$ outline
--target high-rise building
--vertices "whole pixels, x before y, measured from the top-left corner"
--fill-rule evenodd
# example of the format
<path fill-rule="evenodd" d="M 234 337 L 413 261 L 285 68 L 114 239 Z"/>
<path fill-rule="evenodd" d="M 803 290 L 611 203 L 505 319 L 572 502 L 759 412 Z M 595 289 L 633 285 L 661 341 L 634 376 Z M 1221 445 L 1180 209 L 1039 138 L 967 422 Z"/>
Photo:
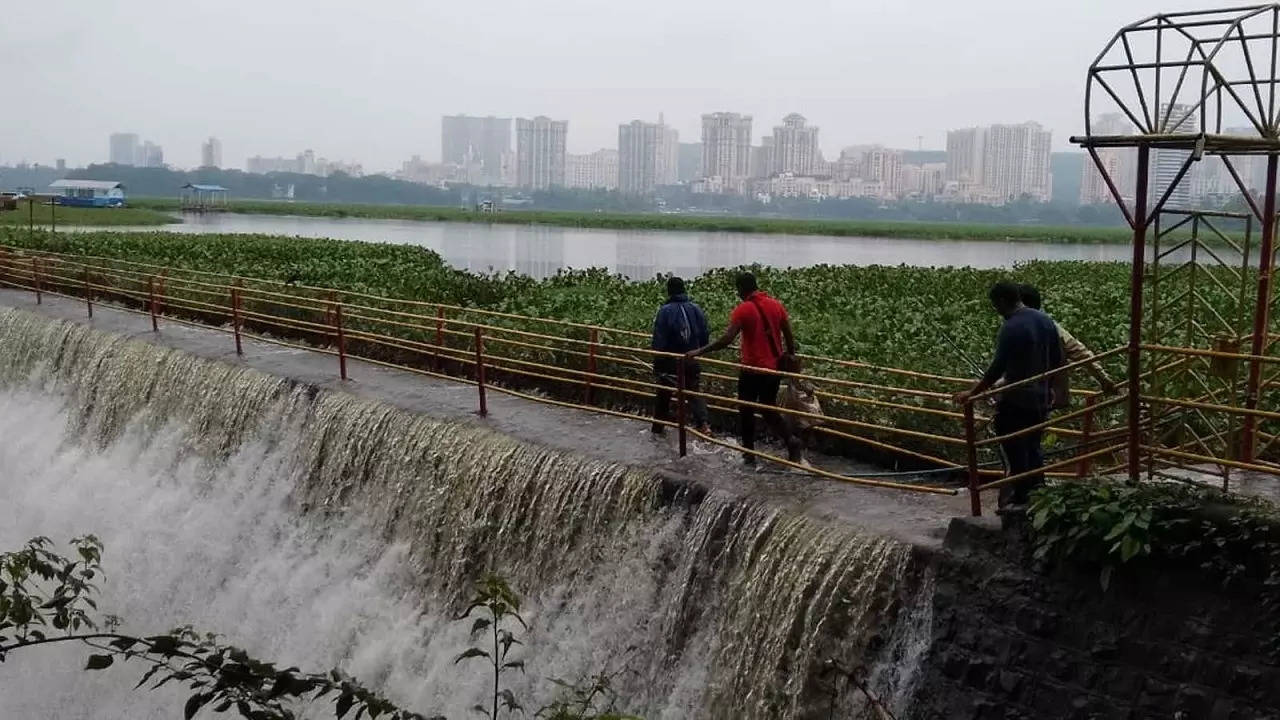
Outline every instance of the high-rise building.
<path fill-rule="evenodd" d="M 1137 150 L 1133 148 L 1098 148 L 1095 153 L 1125 202 L 1132 202 L 1135 179 Z M 1079 203 L 1083 205 L 1114 203 L 1114 198 L 1092 157 L 1086 156 L 1083 163 Z M 1095 118 L 1091 124 L 1091 132 L 1096 135 L 1124 135 L 1133 133 L 1133 126 L 1122 113 L 1108 113 Z"/>
<path fill-rule="evenodd" d="M 598 189 L 613 190 L 619 187 L 619 151 L 612 149 L 602 149 L 589 154 L 566 154 L 566 187 L 581 189 Z"/>
<path fill-rule="evenodd" d="M 125 165 L 136 165 L 139 152 L 139 136 L 135 133 L 115 133 L 110 136 L 109 145 L 109 161 L 114 164 Z"/>
<path fill-rule="evenodd" d="M 754 179 L 764 179 L 770 177 L 773 171 L 773 162 L 774 138 L 770 136 L 761 137 L 761 145 L 750 147 L 749 176 Z"/>
<path fill-rule="evenodd" d="M 161 146 L 146 140 L 139 148 L 137 162 L 134 164 L 141 167 L 156 168 L 164 166 L 164 159 L 163 150 Z"/>
<path fill-rule="evenodd" d="M 1150 163 L 1152 170 L 1149 197 L 1150 202 L 1158 202 L 1178 177 L 1184 164 L 1191 155 L 1191 151 L 1183 149 L 1157 148 L 1152 151 Z M 1168 117 L 1169 126 L 1163 131 L 1168 134 L 1192 133 L 1197 132 L 1198 118 L 1189 106 L 1181 104 L 1161 105 L 1160 111 L 1161 117 Z M 1192 206 L 1192 184 L 1189 177 L 1183 177 L 1170 193 L 1164 207 L 1171 209 L 1185 209 Z"/>
<path fill-rule="evenodd" d="M 806 119 L 797 113 L 792 113 L 784 117 L 782 126 L 775 126 L 773 130 L 773 153 L 771 173 L 792 173 L 797 176 L 811 176 L 815 174 L 815 166 L 819 156 L 818 145 L 818 127 L 806 126 Z"/>
<path fill-rule="evenodd" d="M 739 192 L 741 186 L 750 175 L 751 141 L 751 116 L 727 112 L 718 112 L 702 115 L 702 178 L 721 178 L 720 183 L 714 184 L 728 192 Z"/>
<path fill-rule="evenodd" d="M 503 185 L 503 156 L 511 152 L 511 118 L 479 117 L 456 115 L 442 117 L 442 162 L 456 164 L 467 169 L 469 175 L 478 179 L 481 184 Z"/>
<path fill-rule="evenodd" d="M 55 169 L 60 172 L 65 171 L 66 169 L 66 160 L 63 158 L 57 158 L 55 161 Z"/>
<path fill-rule="evenodd" d="M 658 186 L 674 184 L 678 177 L 679 147 L 677 131 L 666 126 L 660 116 L 659 123 L 648 123 L 638 120 L 619 126 L 618 155 L 618 188 L 623 194 L 640 195 L 652 193 Z"/>
<path fill-rule="evenodd" d="M 702 158 L 700 143 L 678 143 L 678 171 L 677 180 L 683 182 L 694 182 L 700 177 Z"/>
<path fill-rule="evenodd" d="M 568 121 L 556 121 L 544 116 L 539 116 L 532 119 L 520 118 L 516 119 L 517 155 L 517 186 L 524 188 L 538 190 L 565 185 L 567 129 Z"/>
<path fill-rule="evenodd" d="M 982 183 L 984 190 L 998 202 L 1027 197 L 1040 202 L 1047 202 L 1051 196 L 1050 156 L 1051 150 L 1051 133 L 1034 121 L 1015 125 L 993 125 L 988 128 L 982 163 Z"/>
<path fill-rule="evenodd" d="M 215 137 L 210 137 L 206 142 L 202 143 L 202 148 L 201 155 L 202 159 L 201 166 L 211 168 L 220 168 L 222 164 L 222 145 L 220 140 Z"/>
<path fill-rule="evenodd" d="M 975 127 L 948 131 L 947 136 L 946 180 L 962 183 L 980 183 L 982 178 L 982 162 L 985 150 L 987 129 Z"/>

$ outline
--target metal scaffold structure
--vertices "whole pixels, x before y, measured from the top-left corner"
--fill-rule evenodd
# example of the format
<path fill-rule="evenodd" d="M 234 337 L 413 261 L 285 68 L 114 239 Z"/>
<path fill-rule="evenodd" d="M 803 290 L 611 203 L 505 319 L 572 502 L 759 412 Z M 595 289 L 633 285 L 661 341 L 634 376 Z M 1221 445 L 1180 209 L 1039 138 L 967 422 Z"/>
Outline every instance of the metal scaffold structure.
<path fill-rule="evenodd" d="M 1280 473 L 1275 454 L 1280 427 L 1275 409 L 1280 377 L 1273 323 L 1277 164 L 1280 153 L 1280 115 L 1277 111 L 1278 56 L 1280 52 L 1280 4 L 1155 15 L 1119 29 L 1089 68 L 1085 98 L 1085 134 L 1071 140 L 1084 148 L 1133 231 L 1130 318 L 1127 348 L 1127 474 L 1132 481 L 1173 470 L 1219 474 L 1226 488 L 1232 470 Z"/>

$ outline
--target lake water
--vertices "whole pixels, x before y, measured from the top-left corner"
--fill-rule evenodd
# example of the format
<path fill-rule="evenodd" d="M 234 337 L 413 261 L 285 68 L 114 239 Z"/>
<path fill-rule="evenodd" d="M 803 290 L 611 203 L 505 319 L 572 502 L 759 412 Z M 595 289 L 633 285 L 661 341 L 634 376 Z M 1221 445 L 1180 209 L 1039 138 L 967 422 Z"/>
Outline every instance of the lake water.
<path fill-rule="evenodd" d="M 666 272 L 692 277 L 711 269 L 756 263 L 777 267 L 800 267 L 822 264 L 1005 267 L 1032 259 L 1057 260 L 1129 261 L 1129 246 L 969 240 L 928 240 L 741 233 L 589 229 L 544 226 L 229 214 L 187 216 L 182 224 L 127 229 L 204 233 L 258 233 L 417 245 L 439 252 L 451 266 L 476 272 L 513 271 L 538 278 L 555 274 L 559 269 L 601 267 L 639 281 Z"/>

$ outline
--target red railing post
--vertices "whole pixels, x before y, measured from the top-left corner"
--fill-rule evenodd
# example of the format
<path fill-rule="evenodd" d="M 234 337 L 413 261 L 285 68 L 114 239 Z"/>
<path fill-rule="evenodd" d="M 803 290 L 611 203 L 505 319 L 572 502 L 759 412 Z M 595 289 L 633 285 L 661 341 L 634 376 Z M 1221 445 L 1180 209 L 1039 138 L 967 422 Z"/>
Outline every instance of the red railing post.
<path fill-rule="evenodd" d="M 444 347 L 444 305 L 435 305 L 435 372 L 438 373 L 444 369 L 444 361 L 440 355 L 440 348 Z"/>
<path fill-rule="evenodd" d="M 158 332 L 158 328 L 156 290 L 155 276 L 149 276 L 148 281 L 148 304 L 152 327 L 153 332 Z"/>
<path fill-rule="evenodd" d="M 597 370 L 597 354 L 598 332 L 596 328 L 590 329 L 587 370 L 588 373 L 585 379 L 585 403 L 589 405 L 593 402 L 593 380 Z"/>
<path fill-rule="evenodd" d="M 487 406 L 485 384 L 485 372 L 483 352 L 483 339 L 481 330 L 477 325 L 474 329 L 475 369 L 475 378 L 477 382 L 479 401 L 479 407 L 478 414 L 482 417 L 487 416 Z"/>
<path fill-rule="evenodd" d="M 239 287 L 233 286 L 231 289 L 231 303 L 234 337 L 235 341 L 236 353 L 239 357 L 243 355 L 241 329 L 242 324 L 241 317 L 241 296 Z"/>
<path fill-rule="evenodd" d="M 42 304 L 41 279 L 39 257 L 32 257 L 32 268 L 34 289 L 37 305 Z"/>
<path fill-rule="evenodd" d="M 88 267 L 83 267 L 83 284 L 86 302 L 88 317 L 92 320 L 93 313 L 92 293 Z"/>
<path fill-rule="evenodd" d="M 687 439 L 686 402 L 685 392 L 686 388 L 686 360 L 683 356 L 677 360 L 677 382 L 676 395 L 678 428 L 679 456 L 684 458 L 687 454 Z"/>
<path fill-rule="evenodd" d="M 333 306 L 333 314 L 336 331 L 340 372 L 340 376 L 343 381 L 348 380 L 346 358 L 345 333 L 343 324 L 342 303 L 335 303 Z"/>
<path fill-rule="evenodd" d="M 981 516 L 982 510 L 979 486 L 979 472 L 977 460 L 976 429 L 974 414 L 973 400 L 969 399 L 964 406 L 964 414 L 966 449 L 967 455 L 968 483 L 971 505 L 971 512 L 974 517 Z"/>
<path fill-rule="evenodd" d="M 1094 421 L 1094 408 L 1097 399 L 1097 395 L 1089 395 L 1085 401 L 1085 412 L 1082 419 L 1082 432 L 1080 446 L 1080 454 L 1085 455 L 1091 452 L 1090 446 Z M 1079 461 L 1077 467 L 1077 478 L 1085 478 L 1091 469 L 1092 459 L 1087 457 Z"/>

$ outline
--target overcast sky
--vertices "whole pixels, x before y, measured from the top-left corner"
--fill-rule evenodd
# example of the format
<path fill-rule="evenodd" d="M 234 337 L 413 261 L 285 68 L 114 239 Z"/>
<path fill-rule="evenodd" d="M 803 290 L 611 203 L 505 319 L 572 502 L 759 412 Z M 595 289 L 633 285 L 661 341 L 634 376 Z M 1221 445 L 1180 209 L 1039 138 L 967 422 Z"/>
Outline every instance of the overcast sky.
<path fill-rule="evenodd" d="M 441 114 L 547 115 L 569 121 L 569 152 L 616 147 L 617 123 L 664 114 L 686 143 L 700 139 L 700 113 L 727 109 L 754 115 L 753 141 L 790 111 L 799 112 L 820 127 L 820 144 L 829 158 L 845 145 L 876 142 L 903 148 L 942 148 L 947 128 L 1035 119 L 1052 129 L 1057 150 L 1082 126 L 1082 90 L 1086 67 L 1119 25 L 1156 12 L 1207 7 L 1205 0 L 883 0 L 648 0 L 642 3 L 607 0 L 343 0 L 224 0 L 190 3 L 171 0 L 8 2 L 0 14 L 0 163 L 67 159 L 73 166 L 107 159 L 109 133 L 130 130 L 163 146 L 167 162 L 182 167 L 198 164 L 201 141 L 211 134 L 223 140 L 225 166 L 240 167 L 250 155 L 293 155 L 307 147 L 328 158 L 363 162 L 366 171 L 394 169 L 412 154 L 439 158 Z"/>

